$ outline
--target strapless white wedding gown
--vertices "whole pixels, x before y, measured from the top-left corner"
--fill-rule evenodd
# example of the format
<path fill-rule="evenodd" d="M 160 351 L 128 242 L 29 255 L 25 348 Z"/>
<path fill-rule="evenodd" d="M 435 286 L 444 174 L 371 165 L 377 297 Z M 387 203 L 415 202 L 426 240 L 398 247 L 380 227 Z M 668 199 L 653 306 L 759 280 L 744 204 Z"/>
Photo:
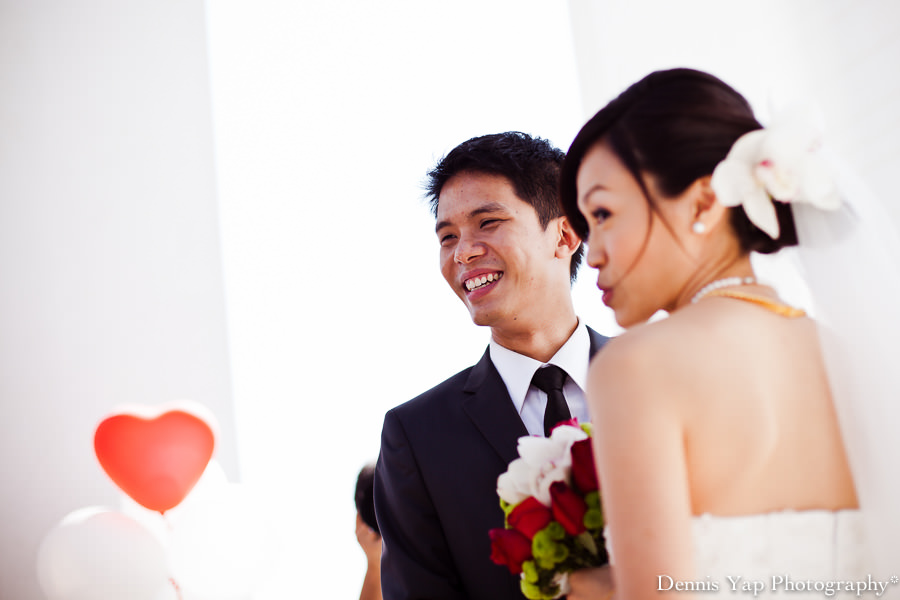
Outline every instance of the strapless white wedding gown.
<path fill-rule="evenodd" d="M 789 510 L 763 514 L 729 517 L 706 515 L 694 517 L 692 523 L 697 582 L 709 586 L 697 588 L 718 595 L 743 597 L 778 596 L 795 600 L 810 598 L 831 598 L 857 595 L 856 589 L 869 575 L 865 565 L 871 565 L 866 556 L 861 515 L 858 510 L 829 511 L 819 510 L 795 511 Z M 885 597 L 892 596 L 899 586 L 883 579 Z M 877 592 L 869 587 L 861 596 L 874 598 Z M 835 592 L 840 581 L 841 592 L 831 594 L 827 593 L 829 588 Z M 844 591 L 850 581 L 854 582 L 854 590 Z"/>

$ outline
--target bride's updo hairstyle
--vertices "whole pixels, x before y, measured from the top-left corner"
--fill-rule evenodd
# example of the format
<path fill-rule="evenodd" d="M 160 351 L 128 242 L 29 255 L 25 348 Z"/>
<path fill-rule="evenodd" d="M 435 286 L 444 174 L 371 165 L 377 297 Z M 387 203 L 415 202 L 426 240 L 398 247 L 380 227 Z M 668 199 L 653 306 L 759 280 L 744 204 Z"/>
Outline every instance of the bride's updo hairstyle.
<path fill-rule="evenodd" d="M 652 175 L 661 194 L 669 199 L 678 196 L 700 177 L 711 175 L 718 163 L 725 159 L 735 141 L 745 133 L 762 128 L 743 96 L 719 79 L 709 74 L 691 69 L 681 68 L 654 72 L 631 86 L 588 121 L 573 141 L 564 161 L 561 173 L 561 200 L 564 212 L 582 239 L 587 239 L 588 226 L 577 205 L 577 174 L 585 154 L 603 139 L 639 184 L 650 207 L 655 209 L 642 174 Z M 772 253 L 784 247 L 797 244 L 797 236 L 789 204 L 774 201 L 781 234 L 774 240 L 750 222 L 741 206 L 730 208 L 730 222 L 744 252 Z"/>

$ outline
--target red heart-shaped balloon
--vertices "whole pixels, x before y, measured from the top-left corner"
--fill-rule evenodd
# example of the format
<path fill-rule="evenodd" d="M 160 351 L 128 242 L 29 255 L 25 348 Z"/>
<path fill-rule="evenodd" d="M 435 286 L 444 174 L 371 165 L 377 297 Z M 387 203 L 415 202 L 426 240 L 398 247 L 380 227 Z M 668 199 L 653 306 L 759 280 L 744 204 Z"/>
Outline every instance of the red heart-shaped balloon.
<path fill-rule="evenodd" d="M 212 456 L 215 437 L 210 425 L 199 417 L 183 410 L 171 410 L 151 419 L 129 414 L 117 414 L 104 419 L 97 427 L 94 438 L 95 453 L 101 465 L 110 478 L 129 496 L 144 507 L 163 513 L 179 504 L 187 495 L 201 477 Z"/>

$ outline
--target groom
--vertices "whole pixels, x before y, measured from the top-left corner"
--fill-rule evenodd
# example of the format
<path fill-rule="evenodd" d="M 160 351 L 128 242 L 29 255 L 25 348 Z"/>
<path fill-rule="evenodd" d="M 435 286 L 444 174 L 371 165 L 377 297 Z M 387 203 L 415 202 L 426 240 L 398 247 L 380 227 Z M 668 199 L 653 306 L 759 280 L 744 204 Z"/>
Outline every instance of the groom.
<path fill-rule="evenodd" d="M 558 182 L 563 153 L 544 140 L 515 132 L 476 137 L 457 146 L 429 173 L 428 195 L 435 215 L 442 276 L 467 308 L 474 323 L 491 328 L 490 345 L 479 362 L 412 400 L 389 411 L 385 417 L 375 483 L 376 518 L 383 537 L 382 584 L 384 600 L 520 600 L 519 578 L 491 561 L 490 529 L 504 526 L 496 490 L 497 478 L 517 456 L 517 440 L 521 435 L 545 435 L 545 415 L 548 426 L 571 416 L 588 421 L 584 395 L 589 358 L 607 340 L 579 321 L 571 300 L 571 286 L 583 253 L 582 244 L 558 206 Z M 563 400 L 557 392 L 545 393 L 532 384 L 532 377 L 548 363 L 564 370 Z"/>

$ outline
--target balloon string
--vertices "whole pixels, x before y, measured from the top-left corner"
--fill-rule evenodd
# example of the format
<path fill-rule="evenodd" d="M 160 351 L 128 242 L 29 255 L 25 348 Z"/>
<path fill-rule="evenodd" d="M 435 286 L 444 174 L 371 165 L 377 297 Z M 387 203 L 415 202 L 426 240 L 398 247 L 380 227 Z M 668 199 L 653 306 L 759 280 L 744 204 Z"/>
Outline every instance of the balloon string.
<path fill-rule="evenodd" d="M 180 587 L 174 577 L 170 577 L 169 581 L 172 585 L 176 593 L 176 600 L 183 600 L 183 598 Z M 171 521 L 163 511 L 162 516 L 163 520 L 166 524 L 169 531 L 170 532 L 174 529 Z"/>
<path fill-rule="evenodd" d="M 169 581 L 175 589 L 176 595 L 177 600 L 183 600 L 183 597 L 179 586 L 174 578 L 170 578 Z"/>

